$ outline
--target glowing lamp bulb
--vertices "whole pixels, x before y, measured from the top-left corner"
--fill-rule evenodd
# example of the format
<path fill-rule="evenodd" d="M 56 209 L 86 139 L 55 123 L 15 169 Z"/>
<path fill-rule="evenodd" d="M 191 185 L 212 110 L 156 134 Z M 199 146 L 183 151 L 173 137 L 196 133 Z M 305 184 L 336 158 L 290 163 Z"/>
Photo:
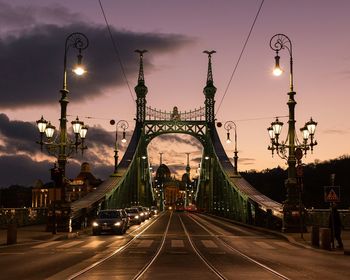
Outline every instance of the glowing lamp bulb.
<path fill-rule="evenodd" d="M 84 74 L 86 72 L 84 68 L 80 66 L 77 66 L 73 71 L 76 75 L 80 76 Z"/>

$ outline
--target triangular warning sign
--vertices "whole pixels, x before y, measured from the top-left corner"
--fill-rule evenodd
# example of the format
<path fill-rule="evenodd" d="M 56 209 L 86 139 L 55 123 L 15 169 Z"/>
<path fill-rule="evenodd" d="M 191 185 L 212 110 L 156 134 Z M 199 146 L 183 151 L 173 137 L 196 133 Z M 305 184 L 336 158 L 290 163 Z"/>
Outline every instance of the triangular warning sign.
<path fill-rule="evenodd" d="M 336 193 L 333 189 L 331 189 L 327 196 L 327 201 L 338 201 L 339 199 Z"/>

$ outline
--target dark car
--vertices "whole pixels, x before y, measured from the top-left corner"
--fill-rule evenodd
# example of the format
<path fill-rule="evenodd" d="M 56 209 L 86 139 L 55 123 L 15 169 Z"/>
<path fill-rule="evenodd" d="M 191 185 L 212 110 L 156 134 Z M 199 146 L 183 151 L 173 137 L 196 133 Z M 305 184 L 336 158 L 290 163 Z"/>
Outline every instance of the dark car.
<path fill-rule="evenodd" d="M 127 214 L 127 215 L 129 218 L 130 224 L 139 224 L 137 225 L 141 224 L 141 219 L 139 211 L 137 208 L 126 208 L 125 210 Z"/>
<path fill-rule="evenodd" d="M 93 221 L 92 226 L 92 231 L 93 235 L 98 235 L 102 233 L 103 232 L 109 232 L 113 233 L 122 234 L 126 232 L 128 225 L 128 220 L 122 210 L 118 209 L 113 209 L 111 210 L 103 210 L 98 213 L 97 218 Z"/>
<path fill-rule="evenodd" d="M 146 220 L 146 217 L 142 206 L 133 206 L 130 208 L 134 208 L 138 210 L 139 212 L 140 217 L 141 221 L 142 222 Z"/>
<path fill-rule="evenodd" d="M 142 207 L 145 217 L 145 219 L 149 219 L 150 217 L 150 212 L 148 207 Z"/>
<path fill-rule="evenodd" d="M 151 206 L 151 207 L 150 211 L 152 215 L 157 215 L 159 211 L 158 210 L 157 206 Z"/>

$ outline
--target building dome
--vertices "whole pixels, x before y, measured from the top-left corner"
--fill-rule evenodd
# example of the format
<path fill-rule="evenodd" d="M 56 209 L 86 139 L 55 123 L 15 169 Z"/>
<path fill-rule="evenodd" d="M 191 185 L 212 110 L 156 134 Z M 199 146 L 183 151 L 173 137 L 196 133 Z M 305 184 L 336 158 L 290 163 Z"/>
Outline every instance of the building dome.
<path fill-rule="evenodd" d="M 84 162 L 83 164 L 82 162 L 81 168 L 81 172 L 89 173 L 91 172 L 91 168 L 89 163 L 88 162 Z"/>
<path fill-rule="evenodd" d="M 162 164 L 158 167 L 158 168 L 156 172 L 156 178 L 169 179 L 170 179 L 171 174 L 170 169 L 166 166 L 168 165 Z"/>

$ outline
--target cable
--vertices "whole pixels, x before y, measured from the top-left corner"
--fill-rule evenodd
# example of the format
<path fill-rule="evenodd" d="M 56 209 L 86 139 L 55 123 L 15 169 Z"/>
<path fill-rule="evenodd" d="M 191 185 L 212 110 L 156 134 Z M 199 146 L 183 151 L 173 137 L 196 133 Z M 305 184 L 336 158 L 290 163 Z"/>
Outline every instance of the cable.
<path fill-rule="evenodd" d="M 105 21 L 113 46 L 113 47 L 118 59 L 118 61 L 120 64 L 123 75 L 130 93 L 131 97 L 135 103 L 135 99 L 132 93 L 128 80 L 126 76 L 125 70 L 122 62 L 120 56 L 117 46 L 111 32 L 110 26 L 109 24 L 106 16 L 102 5 L 101 0 L 99 0 L 99 4 Z"/>
<path fill-rule="evenodd" d="M 248 121 L 262 120 L 269 119 L 278 118 L 282 119 L 280 118 L 286 118 L 290 116 L 286 115 L 283 115 L 285 116 L 281 116 L 265 117 L 256 118 L 246 119 L 242 119 L 234 120 L 235 122 Z"/>
<path fill-rule="evenodd" d="M 215 116 L 216 116 L 222 104 L 223 100 L 225 97 L 228 91 L 228 89 L 232 81 L 234 75 L 237 69 L 247 44 L 250 37 L 253 29 L 255 25 L 257 19 L 260 13 L 262 7 L 265 0 L 262 0 L 259 8 L 253 22 L 249 32 L 242 49 L 236 64 L 231 75 L 230 79 L 226 88 L 223 96 L 220 102 L 217 110 L 215 114 Z"/>

